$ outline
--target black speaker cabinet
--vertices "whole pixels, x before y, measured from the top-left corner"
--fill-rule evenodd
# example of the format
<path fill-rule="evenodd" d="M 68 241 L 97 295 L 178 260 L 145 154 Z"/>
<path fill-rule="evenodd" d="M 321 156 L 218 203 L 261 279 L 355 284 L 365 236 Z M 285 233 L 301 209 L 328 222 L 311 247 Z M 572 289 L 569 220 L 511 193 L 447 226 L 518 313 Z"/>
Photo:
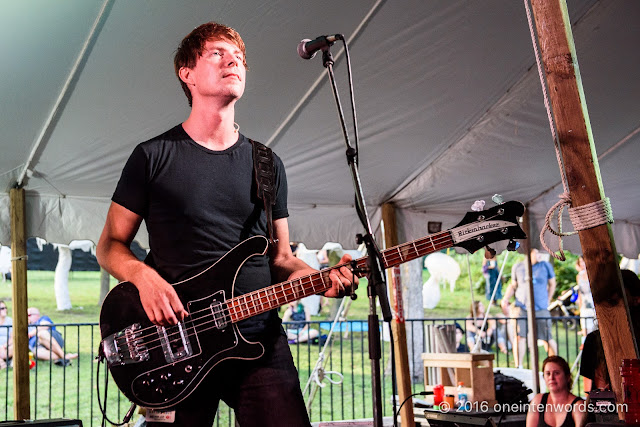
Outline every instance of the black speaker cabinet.
<path fill-rule="evenodd" d="M 502 415 L 494 412 L 490 413 L 456 412 L 445 412 L 443 413 L 438 411 L 426 410 L 424 414 L 426 419 L 431 427 L 495 427 L 499 425 L 501 427 L 520 427 L 526 424 L 526 413 L 510 413 Z"/>
<path fill-rule="evenodd" d="M 82 427 L 83 425 L 81 420 L 65 419 L 52 419 L 48 420 L 33 420 L 11 421 L 0 422 L 0 427 L 17 427 L 19 426 L 23 427 L 27 426 L 42 427 Z"/>

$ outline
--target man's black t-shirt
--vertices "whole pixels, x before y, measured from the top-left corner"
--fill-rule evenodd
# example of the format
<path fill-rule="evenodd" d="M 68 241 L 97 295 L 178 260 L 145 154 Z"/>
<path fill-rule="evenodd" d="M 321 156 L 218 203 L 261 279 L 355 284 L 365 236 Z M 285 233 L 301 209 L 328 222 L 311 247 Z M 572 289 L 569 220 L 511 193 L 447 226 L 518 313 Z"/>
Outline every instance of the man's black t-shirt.
<path fill-rule="evenodd" d="M 243 240 L 256 235 L 267 235 L 266 217 L 262 201 L 257 196 L 253 168 L 253 147 L 247 138 L 240 134 L 237 143 L 224 151 L 212 151 L 198 144 L 178 125 L 161 135 L 138 145 L 127 162 L 112 198 L 114 202 L 143 217 L 149 234 L 149 241 L 154 267 L 170 284 L 191 277 L 208 267 Z M 271 285 L 268 256 L 256 256 L 244 264 L 236 280 L 235 296 Z M 286 176 L 282 162 L 274 153 L 276 201 L 272 211 L 274 220 L 288 216 Z M 239 326 L 245 335 L 255 338 L 268 326 L 279 324 L 277 313 L 272 311 L 246 319 Z"/>

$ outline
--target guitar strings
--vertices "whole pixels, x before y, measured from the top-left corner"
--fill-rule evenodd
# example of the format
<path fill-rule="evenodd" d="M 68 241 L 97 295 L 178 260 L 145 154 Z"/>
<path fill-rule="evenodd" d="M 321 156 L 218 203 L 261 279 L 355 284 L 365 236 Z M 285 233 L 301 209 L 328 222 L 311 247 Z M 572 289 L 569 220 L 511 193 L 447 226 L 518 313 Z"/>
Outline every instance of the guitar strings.
<path fill-rule="evenodd" d="M 323 280 L 333 268 L 323 270 L 317 273 L 288 282 L 280 284 L 280 291 L 269 292 L 263 289 L 229 299 L 223 304 L 228 307 L 224 311 L 228 314 L 220 313 L 222 317 L 215 315 L 209 307 L 192 312 L 189 321 L 182 321 L 178 323 L 186 326 L 187 322 L 192 323 L 194 326 L 181 329 L 190 334 L 194 330 L 203 325 L 211 322 L 222 321 L 226 323 L 243 320 L 243 314 L 250 313 L 256 314 L 266 311 L 270 308 L 275 308 L 287 302 L 289 296 L 299 297 L 307 294 L 309 289 L 316 293 L 329 288 Z M 132 341 L 142 341 L 148 338 L 157 336 L 157 327 L 153 325 L 133 332 L 138 336 L 132 337 Z M 181 332 L 177 324 L 165 330 L 170 343 L 172 337 L 180 336 Z M 115 339 L 116 343 L 122 346 L 126 346 L 128 337 L 122 336 Z M 276 296 L 276 301 L 278 305 L 274 305 L 272 300 L 268 300 L 269 294 Z M 197 322 L 211 315 L 213 320 L 202 323 Z M 159 337 L 144 344 L 152 344 L 163 340 Z M 321 276 L 321 285 L 313 279 L 314 275 Z M 195 317 L 204 312 L 205 316 Z M 304 291 L 297 291 L 301 286 Z M 242 306 L 248 307 L 243 311 Z"/>
<path fill-rule="evenodd" d="M 179 323 L 188 327 L 182 329 L 189 338 L 212 329 L 218 329 L 216 325 L 203 329 L 197 329 L 220 320 L 226 323 L 233 323 L 280 306 L 280 296 L 276 296 L 277 306 L 269 299 L 268 288 L 265 288 L 235 297 L 223 302 L 226 307 L 220 318 L 211 313 L 210 307 L 192 312 L 189 322 L 194 326 L 187 326 L 187 320 Z M 409 247 L 413 246 L 415 254 L 420 256 L 452 246 L 453 241 L 450 229 L 418 240 L 393 247 L 383 252 L 382 257 L 385 263 L 389 266 L 404 262 L 404 258 L 410 254 Z M 333 270 L 337 269 L 350 264 L 341 264 L 288 282 L 284 282 L 271 288 L 271 294 L 276 295 L 275 287 L 281 286 L 280 292 L 286 304 L 289 296 L 294 296 L 298 299 L 298 293 L 304 296 L 318 293 L 331 287 L 325 284 L 324 279 Z M 156 338 L 157 330 L 155 325 L 135 331 L 135 334 L 151 332 L 147 335 L 137 336 L 132 339 L 137 343 L 149 337 L 155 338 L 141 344 L 149 351 L 154 350 L 163 346 L 147 347 L 162 341 L 160 337 Z M 170 327 L 176 331 L 166 330 L 168 344 L 180 340 L 181 331 L 177 325 Z M 115 339 L 116 343 L 126 346 L 128 338 L 123 336 Z M 356 259 L 356 265 L 366 262 L 366 258 Z M 315 287 L 318 279 L 313 277 L 320 277 L 319 292 Z M 198 321 L 210 316 L 213 318 L 200 323 Z M 499 215 L 494 215 L 483 220 L 490 220 Z M 303 292 L 296 292 L 296 287 L 301 287 Z M 198 317 L 194 316 L 204 312 L 204 316 Z M 309 289 L 310 284 L 312 293 L 306 294 Z M 284 289 L 288 286 L 289 293 Z M 422 252 L 426 247 L 428 251 Z M 264 296 L 259 295 L 264 291 Z"/>
<path fill-rule="evenodd" d="M 240 317 L 247 312 L 251 313 L 251 308 L 253 308 L 254 314 L 258 314 L 258 310 L 265 311 L 264 308 L 265 304 L 268 308 L 272 305 L 269 302 L 265 303 L 262 297 L 258 297 L 261 306 L 259 310 L 255 304 L 254 294 L 255 294 L 265 290 L 263 289 L 249 294 L 246 294 L 232 299 L 229 301 L 234 302 L 242 298 L 246 300 L 251 296 L 251 304 L 245 302 L 244 305 L 248 306 L 244 311 L 240 310 Z M 214 317 L 212 320 L 208 320 L 202 323 L 198 324 L 198 321 L 208 316 L 208 315 L 198 318 L 192 317 L 200 312 L 209 312 L 210 308 L 205 308 L 205 309 L 194 312 L 191 317 L 193 326 L 182 329 L 187 333 L 188 338 L 189 337 L 195 336 L 199 328 L 211 323 L 215 323 L 218 319 Z M 149 351 L 162 347 L 162 345 L 152 347 L 151 345 L 162 341 L 160 337 L 156 338 L 155 339 L 156 334 L 135 337 L 136 344 L 151 336 L 155 338 L 147 342 L 143 342 L 143 346 Z M 168 331 L 167 336 L 168 342 L 169 344 L 181 340 L 179 328 L 175 326 L 171 328 L 177 330 L 174 332 Z M 233 315 L 238 315 L 235 312 L 231 313 L 231 308 L 241 307 L 243 303 L 238 303 L 238 305 L 227 304 L 228 308 L 226 312 L 230 313 L 224 316 L 222 320 L 233 322 Z M 300 282 L 302 286 L 304 279 L 309 279 L 312 286 L 314 286 L 314 281 L 313 277 L 319 274 L 314 272 L 314 274 L 295 280 Z M 284 285 L 289 285 L 295 295 L 295 292 L 292 281 L 281 285 L 284 290 Z M 145 329 L 150 331 L 156 327 L 152 326 L 135 332 L 139 333 L 145 331 Z M 216 328 L 216 325 L 209 328 L 199 330 L 200 333 Z M 435 250 L 434 239 L 428 239 L 432 242 L 426 243 L 426 246 L 430 244 Z M 395 258 L 398 256 L 401 261 L 403 255 L 399 253 L 388 258 Z M 341 266 L 335 266 L 335 267 L 321 271 L 320 273 L 324 273 Z M 124 344 L 126 344 L 127 337 L 120 337 L 125 340 Z M 414 243 L 414 245 L 417 250 L 418 244 Z M 286 292 L 284 292 L 285 301 L 287 296 Z M 420 246 L 425 246 L 425 243 L 420 243 Z M 187 325 L 183 320 L 182 324 Z M 240 318 L 235 321 L 242 320 L 242 318 Z M 438 242 L 439 246 L 442 242 Z M 178 336 L 178 340 L 174 339 Z M 268 296 L 265 291 L 265 296 Z M 406 244 L 402 246 L 408 246 Z"/>
<path fill-rule="evenodd" d="M 243 315 L 250 314 L 254 315 L 279 306 L 288 301 L 290 296 L 297 298 L 312 293 L 307 291 L 311 289 L 314 294 L 330 288 L 325 283 L 324 278 L 337 266 L 330 269 L 325 269 L 319 272 L 280 285 L 281 291 L 272 291 L 270 295 L 276 295 L 277 306 L 273 304 L 273 300 L 268 300 L 269 292 L 263 289 L 229 299 L 224 303 L 227 307 L 222 314 L 222 317 L 212 313 L 210 307 L 192 312 L 189 320 L 180 322 L 181 325 L 194 324 L 182 329 L 189 337 L 193 336 L 195 331 L 203 332 L 213 328 L 197 330 L 202 326 L 219 321 L 227 323 L 233 323 L 244 319 Z M 163 341 L 157 334 L 157 326 L 148 327 L 133 332 L 137 334 L 149 334 L 132 337 L 132 341 L 140 342 L 150 337 L 154 339 L 143 343 L 144 347 Z M 168 343 L 175 342 L 175 336 L 181 341 L 181 332 L 177 324 L 165 330 L 167 334 Z M 122 346 L 127 346 L 127 336 L 117 337 L 115 342 Z M 312 276 L 321 276 L 321 285 L 319 286 Z M 203 319 L 211 316 L 211 320 L 199 323 Z M 197 315 L 205 312 L 204 316 L 196 317 Z M 148 351 L 159 346 L 147 348 Z M 297 291 L 301 286 L 304 291 Z M 246 302 L 238 302 L 243 299 Z M 260 296 L 263 291 L 264 295 Z"/>

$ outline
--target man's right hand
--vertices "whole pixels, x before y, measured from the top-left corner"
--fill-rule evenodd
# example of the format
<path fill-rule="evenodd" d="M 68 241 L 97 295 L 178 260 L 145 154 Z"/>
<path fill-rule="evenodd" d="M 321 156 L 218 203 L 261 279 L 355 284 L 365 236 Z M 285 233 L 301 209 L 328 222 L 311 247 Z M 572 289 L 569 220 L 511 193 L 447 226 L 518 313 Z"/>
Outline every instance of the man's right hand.
<path fill-rule="evenodd" d="M 145 279 L 134 283 L 138 290 L 140 295 L 140 300 L 147 316 L 152 323 L 163 326 L 169 326 L 174 325 L 183 320 L 188 314 L 173 287 L 163 279 L 154 271 L 150 269 L 153 273 L 145 275 Z"/>

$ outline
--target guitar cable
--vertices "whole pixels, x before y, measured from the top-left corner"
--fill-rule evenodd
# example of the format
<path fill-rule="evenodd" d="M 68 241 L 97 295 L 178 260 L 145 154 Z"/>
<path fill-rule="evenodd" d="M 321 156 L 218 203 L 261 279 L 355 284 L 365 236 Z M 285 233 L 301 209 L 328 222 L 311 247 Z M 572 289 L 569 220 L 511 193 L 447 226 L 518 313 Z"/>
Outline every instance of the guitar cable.
<path fill-rule="evenodd" d="M 397 420 L 397 416 L 398 417 L 403 406 L 407 401 L 413 397 L 418 395 L 423 396 L 432 395 L 435 393 L 432 391 L 424 391 L 420 392 L 417 392 L 412 394 L 406 398 L 404 400 L 399 407 L 395 413 L 394 418 L 394 420 Z M 394 400 L 395 402 L 395 397 Z"/>
<path fill-rule="evenodd" d="M 132 403 L 131 406 L 125 415 L 121 423 L 115 422 L 109 419 L 106 413 L 106 405 L 108 394 L 108 370 L 105 374 L 104 395 L 104 408 L 100 396 L 100 389 L 99 385 L 100 383 L 99 378 L 100 366 L 104 361 L 105 358 L 102 345 L 99 345 L 99 355 L 97 356 L 96 379 L 96 392 L 98 404 L 102 417 L 102 427 L 106 426 L 105 422 L 109 422 L 112 426 L 122 426 L 127 424 L 133 415 L 136 407 L 136 403 Z"/>

